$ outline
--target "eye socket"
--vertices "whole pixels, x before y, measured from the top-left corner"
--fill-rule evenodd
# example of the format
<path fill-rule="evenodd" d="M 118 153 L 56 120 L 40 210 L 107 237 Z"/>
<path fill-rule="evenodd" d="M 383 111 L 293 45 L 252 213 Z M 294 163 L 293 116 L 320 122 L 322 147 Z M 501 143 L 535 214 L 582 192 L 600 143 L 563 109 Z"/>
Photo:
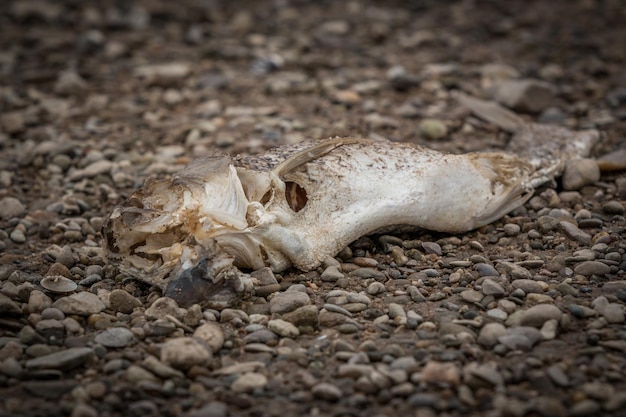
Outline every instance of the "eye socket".
<path fill-rule="evenodd" d="M 287 202 L 289 206 L 293 211 L 298 212 L 304 208 L 307 203 L 308 199 L 307 194 L 305 189 L 298 184 L 294 182 L 285 182 L 285 194 Z"/>

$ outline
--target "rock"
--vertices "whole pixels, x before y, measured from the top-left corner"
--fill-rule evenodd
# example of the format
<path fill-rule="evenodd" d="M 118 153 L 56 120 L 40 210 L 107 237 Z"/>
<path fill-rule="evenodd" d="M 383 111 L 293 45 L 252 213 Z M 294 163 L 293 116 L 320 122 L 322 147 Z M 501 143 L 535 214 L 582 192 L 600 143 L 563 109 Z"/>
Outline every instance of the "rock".
<path fill-rule="evenodd" d="M 128 367 L 125 373 L 125 377 L 127 381 L 133 384 L 137 384 L 142 383 L 147 381 L 154 383 L 158 383 L 159 379 L 151 372 L 147 370 L 140 366 L 132 364 Z"/>
<path fill-rule="evenodd" d="M 311 300 L 306 293 L 294 291 L 287 291 L 275 295 L 270 301 L 270 312 L 280 314 L 292 311 L 300 307 L 311 304 Z"/>
<path fill-rule="evenodd" d="M 341 391 L 337 386 L 326 382 L 322 382 L 315 385 L 311 388 L 311 392 L 315 398 L 330 401 L 337 401 L 342 398 L 343 395 Z"/>
<path fill-rule="evenodd" d="M 300 307 L 293 311 L 283 314 L 282 317 L 284 320 L 290 322 L 296 326 L 301 327 L 309 326 L 313 328 L 316 328 L 318 324 L 318 318 L 319 312 L 317 307 L 313 305 L 308 305 L 306 306 Z"/>
<path fill-rule="evenodd" d="M 566 235 L 575 240 L 583 244 L 587 245 L 591 244 L 591 236 L 581 230 L 575 225 L 567 221 L 559 221 L 559 227 L 564 231 Z"/>
<path fill-rule="evenodd" d="M 491 279 L 485 278 L 482 284 L 482 290 L 483 294 L 487 295 L 491 295 L 495 297 L 500 297 L 504 295 L 505 291 L 502 286 Z"/>
<path fill-rule="evenodd" d="M 188 64 L 180 62 L 170 62 L 172 63 L 149 65 L 142 66 L 135 68 L 134 73 L 135 76 L 145 79 L 149 84 L 166 84 L 183 79 L 191 72 L 191 68 Z"/>
<path fill-rule="evenodd" d="M 602 262 L 596 261 L 585 261 L 575 266 L 574 270 L 575 273 L 586 276 L 595 275 L 607 275 L 610 271 L 610 267 Z"/>
<path fill-rule="evenodd" d="M 128 329 L 124 327 L 114 327 L 106 330 L 100 333 L 94 338 L 95 342 L 100 344 L 106 347 L 115 348 L 119 348 L 124 347 L 129 345 L 135 341 L 135 337 L 133 333 Z"/>
<path fill-rule="evenodd" d="M 622 305 L 615 303 L 609 303 L 604 309 L 602 313 L 603 317 L 606 319 L 609 324 L 619 324 L 624 322 L 625 318 L 624 309 Z"/>
<path fill-rule="evenodd" d="M 467 289 L 460 293 L 461 298 L 465 301 L 469 303 L 477 303 L 481 301 L 484 297 L 484 296 L 481 292 L 471 289 Z"/>
<path fill-rule="evenodd" d="M 161 346 L 161 361 L 166 364 L 178 369 L 185 370 L 194 365 L 206 366 L 212 357 L 211 349 L 196 339 L 191 337 L 179 337 L 168 341 Z"/>
<path fill-rule="evenodd" d="M 578 160 L 571 160 L 566 162 L 562 179 L 562 185 L 564 190 L 578 190 L 587 185 L 594 183 L 600 179 L 600 170 L 596 161 L 592 159 L 580 159 Z"/>
<path fill-rule="evenodd" d="M 22 202 L 16 198 L 12 197 L 5 197 L 0 200 L 0 220 L 7 220 L 16 217 L 20 217 L 24 215 L 26 211 L 26 208 Z"/>
<path fill-rule="evenodd" d="M 256 389 L 260 389 L 264 388 L 267 384 L 267 378 L 262 374 L 254 372 L 250 372 L 242 375 L 236 378 L 231 385 L 231 391 L 239 393 L 251 393 Z"/>
<path fill-rule="evenodd" d="M 523 290 L 525 294 L 534 293 L 543 293 L 543 286 L 540 282 L 528 279 L 517 279 L 512 282 L 511 285 L 514 289 L 519 289 Z"/>
<path fill-rule="evenodd" d="M 546 82 L 533 79 L 512 79 L 510 80 L 503 80 L 495 84 L 494 99 L 498 102 L 508 107 L 521 112 L 538 113 L 552 105 L 554 98 L 554 87 Z"/>
<path fill-rule="evenodd" d="M 66 314 L 71 315 L 71 314 L 87 316 L 92 314 L 96 314 L 102 312 L 106 308 L 104 304 L 97 295 L 84 291 L 61 298 L 53 303 L 53 307 L 57 308 Z"/>
<path fill-rule="evenodd" d="M 568 311 L 575 317 L 579 319 L 585 319 L 597 316 L 599 314 L 595 310 L 585 306 L 576 304 L 569 304 L 567 307 Z"/>
<path fill-rule="evenodd" d="M 42 356 L 26 361 L 25 366 L 26 368 L 31 370 L 48 369 L 57 369 L 62 371 L 66 371 L 82 365 L 91 360 L 94 356 L 94 351 L 90 348 L 83 347 L 79 348 L 71 348 Z"/>
<path fill-rule="evenodd" d="M 22 310 L 20 306 L 4 294 L 0 293 L 0 313 L 10 315 L 14 315 L 21 314 Z"/>
<path fill-rule="evenodd" d="M 481 277 L 486 276 L 499 276 L 499 274 L 497 270 L 492 266 L 488 264 L 484 263 L 477 263 L 475 266 L 478 273 Z"/>
<path fill-rule="evenodd" d="M 109 300 L 112 311 L 119 312 L 126 314 L 129 314 L 133 312 L 135 308 L 140 307 L 143 305 L 140 300 L 130 294 L 126 291 L 121 289 L 114 289 L 109 296 Z"/>
<path fill-rule="evenodd" d="M 339 279 L 344 277 L 344 274 L 340 272 L 336 266 L 328 266 L 321 275 L 320 277 L 322 281 L 329 282 L 334 282 L 338 280 Z"/>
<path fill-rule="evenodd" d="M 164 319 L 168 315 L 169 315 L 179 320 L 183 320 L 185 313 L 185 309 L 179 307 L 175 300 L 168 297 L 162 297 L 155 300 L 152 304 L 145 312 L 145 316 L 150 319 Z"/>
<path fill-rule="evenodd" d="M 3 112 L 0 116 L 0 128 L 5 132 L 11 135 L 16 134 L 22 132 L 25 128 L 26 121 L 23 112 L 19 111 L 13 111 L 9 112 Z"/>
<path fill-rule="evenodd" d="M 30 292 L 28 303 L 28 311 L 32 313 L 37 312 L 41 312 L 48 308 L 52 306 L 52 299 L 48 296 L 42 292 L 38 290 L 34 290 Z"/>
<path fill-rule="evenodd" d="M 455 386 L 459 385 L 461 380 L 461 371 L 454 363 L 448 362 L 439 362 L 430 360 L 427 363 L 422 371 L 422 381 L 429 383 L 446 383 Z"/>
<path fill-rule="evenodd" d="M 440 139 L 446 136 L 448 132 L 446 125 L 442 121 L 434 119 L 425 119 L 420 122 L 418 128 L 420 133 L 423 137 L 427 139 L 434 140 Z"/>
<path fill-rule="evenodd" d="M 291 323 L 287 321 L 280 319 L 276 319 L 268 321 L 268 329 L 275 333 L 279 336 L 284 337 L 293 338 L 297 337 L 300 333 L 297 327 Z"/>
<path fill-rule="evenodd" d="M 503 324 L 499 323 L 486 323 L 481 329 L 477 341 L 480 344 L 488 348 L 491 348 L 497 344 L 498 338 L 506 334 L 507 329 Z"/>
<path fill-rule="evenodd" d="M 225 339 L 223 331 L 220 325 L 214 322 L 209 322 L 202 325 L 195 330 L 193 336 L 205 342 L 211 349 L 213 353 L 217 353 L 222 347 L 224 343 Z"/>
<path fill-rule="evenodd" d="M 185 413 L 186 417 L 229 417 L 228 405 L 225 403 L 217 401 L 213 401 L 204 405 L 200 408 L 192 411 L 186 414 Z"/>
<path fill-rule="evenodd" d="M 556 338 L 559 322 L 558 320 L 554 319 L 550 319 L 545 322 L 541 328 L 540 332 L 544 340 L 552 340 Z"/>
<path fill-rule="evenodd" d="M 54 89 L 55 93 L 63 95 L 71 95 L 81 93 L 86 90 L 87 86 L 86 82 L 76 71 L 72 70 L 61 71 L 54 85 Z"/>
<path fill-rule="evenodd" d="M 521 319 L 521 325 L 531 326 L 539 328 L 543 326 L 546 321 L 554 319 L 559 320 L 562 314 L 561 310 L 554 305 L 550 304 L 540 304 L 523 311 Z"/>

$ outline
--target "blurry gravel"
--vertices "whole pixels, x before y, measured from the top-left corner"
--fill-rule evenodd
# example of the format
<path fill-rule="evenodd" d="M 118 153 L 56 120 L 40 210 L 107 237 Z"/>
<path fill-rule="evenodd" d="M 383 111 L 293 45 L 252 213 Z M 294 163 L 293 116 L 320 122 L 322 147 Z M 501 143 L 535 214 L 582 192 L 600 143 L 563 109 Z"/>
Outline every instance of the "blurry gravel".
<path fill-rule="evenodd" d="M 508 2 L 498 8 L 465 2 L 446 3 L 261 1 L 240 3 L 149 0 L 127 3 L 12 0 L 0 5 L 0 342 L 0 416 L 355 416 L 618 416 L 626 414 L 626 185 L 624 152 L 603 157 L 626 143 L 625 12 L 619 1 Z M 455 236 L 424 232 L 364 236 L 313 272 L 290 271 L 276 277 L 267 269 L 256 272 L 264 284 L 254 296 L 220 311 L 199 304 L 185 309 L 150 286 L 119 273 L 102 248 L 101 226 L 106 215 L 148 177 L 173 174 L 194 158 L 218 151 L 247 155 L 307 138 L 352 135 L 417 143 L 448 152 L 503 149 L 509 137 L 456 105 L 450 93 L 454 88 L 497 100 L 531 120 L 578 129 L 597 128 L 605 134 L 590 160 L 569 162 L 564 180 L 538 191 L 524 207 L 477 231 Z"/>

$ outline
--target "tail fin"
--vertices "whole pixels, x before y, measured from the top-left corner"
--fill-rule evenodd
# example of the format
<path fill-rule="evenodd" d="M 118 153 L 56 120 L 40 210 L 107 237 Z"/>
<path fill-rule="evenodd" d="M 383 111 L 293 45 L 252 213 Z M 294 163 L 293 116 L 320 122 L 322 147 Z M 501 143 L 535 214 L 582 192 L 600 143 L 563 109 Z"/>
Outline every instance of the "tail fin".
<path fill-rule="evenodd" d="M 535 187 L 545 183 L 562 174 L 566 161 L 589 157 L 592 147 L 599 141 L 600 133 L 596 130 L 574 131 L 561 126 L 532 123 L 527 122 L 513 112 L 495 102 L 483 100 L 469 96 L 461 92 L 456 92 L 456 100 L 479 117 L 496 125 L 502 129 L 514 134 L 505 150 L 530 163 L 535 169 L 531 182 Z"/>

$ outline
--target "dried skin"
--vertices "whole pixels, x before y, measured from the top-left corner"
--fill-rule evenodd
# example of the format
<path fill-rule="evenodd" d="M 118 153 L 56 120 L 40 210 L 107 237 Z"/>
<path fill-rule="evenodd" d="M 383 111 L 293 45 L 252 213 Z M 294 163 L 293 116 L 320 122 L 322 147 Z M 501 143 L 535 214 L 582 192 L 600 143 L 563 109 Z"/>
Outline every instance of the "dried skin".
<path fill-rule="evenodd" d="M 304 270 L 315 269 L 327 256 L 332 256 L 360 236 L 391 226 L 408 226 L 449 233 L 465 232 L 492 222 L 523 204 L 531 195 L 534 187 L 561 173 L 564 159 L 585 155 L 598 135 L 577 136 L 571 142 L 563 130 L 551 142 L 541 135 L 555 133 L 553 128 L 525 124 L 512 113 L 497 107 L 482 106 L 486 103 L 472 98 L 468 104 L 478 106 L 477 114 L 489 120 L 500 121 L 515 132 L 511 147 L 523 153 L 524 158 L 504 153 L 473 153 L 462 155 L 447 155 L 415 145 L 353 138 L 333 139 L 278 148 L 253 158 L 233 158 L 223 155 L 198 160 L 170 179 L 148 182 L 112 213 L 105 225 L 108 248 L 112 255 L 120 257 L 122 270 L 165 288 L 171 279 L 209 259 L 210 268 L 204 266 L 206 278 L 213 282 L 238 274 L 236 267 L 254 269 L 269 266 L 275 271 L 282 271 L 292 266 Z M 532 140 L 546 146 L 529 146 Z"/>

